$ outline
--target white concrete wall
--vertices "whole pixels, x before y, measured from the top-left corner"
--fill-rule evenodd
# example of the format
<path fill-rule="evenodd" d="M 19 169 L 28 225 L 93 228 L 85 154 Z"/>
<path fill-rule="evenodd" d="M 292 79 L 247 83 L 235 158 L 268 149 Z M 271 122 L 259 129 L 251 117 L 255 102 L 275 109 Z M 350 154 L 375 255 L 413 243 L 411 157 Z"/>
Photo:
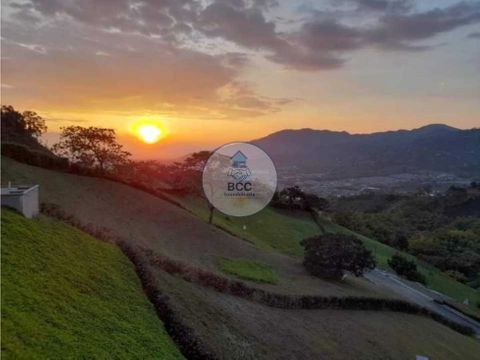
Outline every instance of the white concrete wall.
<path fill-rule="evenodd" d="M 1 205 L 9 207 L 15 209 L 19 212 L 23 214 L 23 201 L 21 196 L 19 195 L 14 195 L 16 196 L 10 195 L 2 195 L 1 200 Z"/>
<path fill-rule="evenodd" d="M 30 190 L 26 193 L 23 196 L 22 212 L 26 218 L 32 218 L 38 215 L 39 213 L 39 195 L 38 186 L 36 186 L 36 187 Z"/>
<path fill-rule="evenodd" d="M 15 209 L 21 213 L 28 218 L 33 218 L 39 214 L 39 186 L 35 186 L 20 194 L 7 194 L 1 196 L 1 200 L 2 206 L 7 206 Z"/>

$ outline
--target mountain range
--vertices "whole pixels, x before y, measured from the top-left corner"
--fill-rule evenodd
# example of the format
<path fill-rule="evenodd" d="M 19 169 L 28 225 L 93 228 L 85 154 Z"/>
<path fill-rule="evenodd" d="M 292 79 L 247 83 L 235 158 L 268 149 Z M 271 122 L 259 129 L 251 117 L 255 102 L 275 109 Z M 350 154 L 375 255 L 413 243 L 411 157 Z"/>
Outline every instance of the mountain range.
<path fill-rule="evenodd" d="M 324 130 L 303 129 L 295 130 L 282 130 L 251 142 L 266 151 L 279 169 L 289 168 L 306 173 L 320 173 L 326 178 L 344 178 L 370 176 L 381 176 L 404 173 L 431 172 L 442 172 L 470 178 L 480 177 L 480 128 L 464 130 L 441 124 L 432 124 L 417 129 L 382 132 L 367 134 L 354 134 Z"/>

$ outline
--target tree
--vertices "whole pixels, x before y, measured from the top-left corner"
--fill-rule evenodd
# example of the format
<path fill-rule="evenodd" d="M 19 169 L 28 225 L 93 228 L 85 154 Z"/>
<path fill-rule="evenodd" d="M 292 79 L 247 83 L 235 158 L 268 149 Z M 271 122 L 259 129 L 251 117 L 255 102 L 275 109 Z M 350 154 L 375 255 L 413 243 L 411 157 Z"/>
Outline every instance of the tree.
<path fill-rule="evenodd" d="M 92 127 L 69 126 L 61 129 L 60 142 L 54 145 L 52 149 L 58 155 L 67 157 L 73 163 L 89 169 L 94 169 L 102 173 L 111 170 L 115 167 L 126 163 L 131 155 L 129 152 L 123 150 L 123 146 L 117 143 L 115 131 L 112 129 Z"/>
<path fill-rule="evenodd" d="M 22 114 L 23 118 L 25 122 L 27 132 L 33 136 L 34 138 L 38 138 L 43 133 L 47 131 L 47 127 L 45 123 L 45 120 L 35 112 L 31 111 L 24 111 Z"/>
<path fill-rule="evenodd" d="M 171 166 L 172 171 L 175 175 L 173 178 L 173 185 L 179 190 L 186 194 L 202 195 L 201 184 L 201 178 L 203 169 L 211 153 L 208 151 L 200 151 L 192 154 L 187 157 L 181 162 L 176 162 Z"/>
<path fill-rule="evenodd" d="M 406 258 L 396 252 L 388 261 L 389 266 L 399 275 L 404 277 L 409 280 L 422 283 L 422 284 L 426 284 L 426 280 L 423 274 L 417 271 L 417 266 L 415 262 Z"/>
<path fill-rule="evenodd" d="M 319 236 L 314 237 L 303 240 L 302 243 L 305 249 L 304 264 L 305 268 L 314 276 L 330 279 L 341 279 L 346 271 L 353 273 L 356 276 L 361 276 L 365 272 L 375 268 L 376 264 L 374 259 L 370 251 L 366 249 L 360 240 L 354 237 L 340 234 L 324 234 Z"/>
<path fill-rule="evenodd" d="M 272 202 L 272 207 L 282 208 L 292 210 L 299 210 L 310 211 L 323 210 L 327 209 L 329 204 L 327 200 L 323 198 L 321 198 L 314 194 L 305 192 L 298 186 L 296 185 L 291 187 L 287 187 L 278 192 L 275 192 Z"/>
<path fill-rule="evenodd" d="M 201 152 L 196 152 L 190 155 L 181 162 L 174 163 L 173 167 L 175 175 L 175 184 L 185 193 L 192 194 L 203 197 L 204 195 L 202 188 L 202 173 L 205 166 L 212 153 L 209 151 L 199 151 Z M 213 222 L 214 208 L 212 204 L 208 201 L 209 213 L 209 217 L 208 221 L 210 225 Z"/>
<path fill-rule="evenodd" d="M 10 105 L 4 106 L 2 104 L 1 111 L 1 123 L 2 139 L 22 140 L 21 139 L 27 140 L 38 139 L 47 129 L 44 119 L 36 113 L 32 111 L 25 111 L 21 113 L 17 111 Z"/>

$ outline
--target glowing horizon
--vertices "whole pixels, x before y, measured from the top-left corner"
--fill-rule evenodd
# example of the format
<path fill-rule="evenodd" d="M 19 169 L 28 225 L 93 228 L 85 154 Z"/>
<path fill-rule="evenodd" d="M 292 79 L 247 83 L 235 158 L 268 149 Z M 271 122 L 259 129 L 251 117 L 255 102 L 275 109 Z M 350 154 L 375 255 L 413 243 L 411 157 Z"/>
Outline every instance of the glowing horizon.
<path fill-rule="evenodd" d="M 142 0 L 130 7 L 127 2 L 107 2 L 95 14 L 74 3 L 61 3 L 50 1 L 26 0 L 21 7 L 7 0 L 2 9 L 2 102 L 19 110 L 33 110 L 45 118 L 49 127 L 48 142 L 53 142 L 61 127 L 71 125 L 108 127 L 115 129 L 120 139 L 136 157 L 152 157 L 157 150 L 159 158 L 173 157 L 204 148 L 212 148 L 227 142 L 255 139 L 283 129 L 311 128 L 362 133 L 416 128 L 432 123 L 441 123 L 460 128 L 471 128 L 480 126 L 479 38 L 480 34 L 479 2 L 462 3 L 455 0 L 443 0 L 434 6 L 428 1 L 397 1 L 395 6 L 354 0 L 341 2 L 281 1 L 277 3 L 266 1 L 237 2 L 185 0 L 185 6 L 174 3 L 163 4 Z M 153 144 L 148 145 L 131 131 L 132 124 L 142 119 L 160 124 L 161 140 L 156 142 L 153 128 L 149 133 Z"/>

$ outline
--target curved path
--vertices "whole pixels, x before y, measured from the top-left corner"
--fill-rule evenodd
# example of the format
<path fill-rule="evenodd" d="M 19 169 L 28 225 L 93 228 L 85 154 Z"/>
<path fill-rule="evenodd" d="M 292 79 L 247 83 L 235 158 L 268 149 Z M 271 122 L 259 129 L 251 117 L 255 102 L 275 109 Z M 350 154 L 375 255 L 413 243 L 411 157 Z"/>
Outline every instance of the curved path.
<path fill-rule="evenodd" d="M 450 320 L 465 326 L 473 328 L 476 334 L 476 337 L 480 339 L 480 323 L 447 305 L 436 302 L 439 298 L 445 297 L 445 295 L 439 294 L 428 289 L 422 288 L 391 273 L 377 269 L 376 269 L 365 275 L 369 280 L 376 284 L 387 288 L 408 300 L 420 306 L 425 307 L 445 317 Z"/>

